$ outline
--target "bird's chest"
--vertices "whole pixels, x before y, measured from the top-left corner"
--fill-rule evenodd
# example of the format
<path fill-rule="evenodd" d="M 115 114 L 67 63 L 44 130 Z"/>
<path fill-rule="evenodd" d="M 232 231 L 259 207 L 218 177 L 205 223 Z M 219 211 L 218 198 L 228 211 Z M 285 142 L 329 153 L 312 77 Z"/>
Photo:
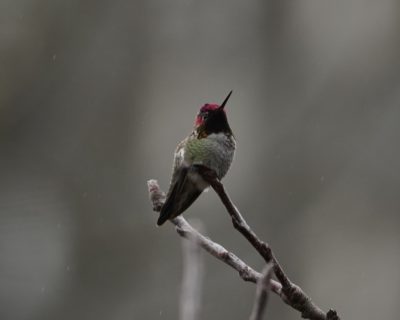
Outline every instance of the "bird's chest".
<path fill-rule="evenodd" d="M 233 136 L 228 136 L 222 133 L 210 134 L 208 137 L 194 140 L 187 144 L 184 155 L 185 161 L 189 164 L 200 164 L 215 170 L 219 178 L 222 178 L 227 172 L 232 162 L 235 149 L 235 141 Z"/>

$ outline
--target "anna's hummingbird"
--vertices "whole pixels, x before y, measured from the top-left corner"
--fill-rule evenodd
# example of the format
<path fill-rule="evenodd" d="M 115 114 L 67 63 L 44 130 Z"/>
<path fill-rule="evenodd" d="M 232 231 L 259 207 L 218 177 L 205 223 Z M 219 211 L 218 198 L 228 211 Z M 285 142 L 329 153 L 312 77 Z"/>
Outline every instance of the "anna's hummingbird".
<path fill-rule="evenodd" d="M 232 92 L 231 91 L 220 106 L 216 104 L 206 104 L 200 108 L 200 110 L 195 119 L 193 132 L 177 146 L 174 157 L 172 178 L 166 200 L 161 210 L 157 224 L 162 225 L 165 221 L 176 217 L 185 211 L 209 185 L 201 176 L 198 172 L 196 165 L 202 165 L 215 171 L 218 178 L 221 179 L 225 176 L 233 160 L 235 149 L 235 140 L 231 129 L 228 123 L 225 109 L 224 108 Z"/>

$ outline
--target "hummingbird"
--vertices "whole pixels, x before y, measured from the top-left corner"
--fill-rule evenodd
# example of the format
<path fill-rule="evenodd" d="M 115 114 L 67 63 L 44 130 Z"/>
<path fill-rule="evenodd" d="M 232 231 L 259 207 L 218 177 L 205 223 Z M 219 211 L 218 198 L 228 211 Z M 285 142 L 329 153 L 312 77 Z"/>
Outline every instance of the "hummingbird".
<path fill-rule="evenodd" d="M 234 136 L 228 122 L 225 107 L 232 93 L 231 90 L 221 105 L 208 103 L 203 105 L 195 118 L 193 131 L 182 141 L 178 145 L 175 151 L 174 155 L 172 176 L 165 203 L 161 209 L 157 224 L 161 225 L 169 219 L 173 219 L 184 212 L 199 196 L 209 185 L 201 176 L 198 171 L 198 165 L 204 166 L 215 171 L 217 178 L 221 179 L 225 176 L 229 169 L 233 160 L 236 144 Z"/>

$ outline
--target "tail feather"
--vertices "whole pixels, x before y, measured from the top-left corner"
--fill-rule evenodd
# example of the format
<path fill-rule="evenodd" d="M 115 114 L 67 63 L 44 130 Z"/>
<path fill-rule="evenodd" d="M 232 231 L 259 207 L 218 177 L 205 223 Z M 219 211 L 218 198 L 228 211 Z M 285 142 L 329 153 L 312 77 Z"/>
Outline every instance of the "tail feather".
<path fill-rule="evenodd" d="M 177 176 L 172 183 L 173 185 L 170 186 L 170 190 L 168 193 L 166 201 L 161 209 L 159 217 L 157 223 L 158 227 L 164 223 L 173 216 L 174 210 L 174 205 L 176 202 L 176 196 L 181 193 L 181 191 L 187 178 L 188 169 L 183 167 L 177 172 Z"/>
<path fill-rule="evenodd" d="M 159 217 L 157 221 L 157 225 L 160 226 L 166 222 L 172 215 L 173 214 L 173 210 L 170 209 L 172 209 L 176 193 L 172 192 L 168 197 L 166 200 L 166 201 L 161 209 Z"/>
<path fill-rule="evenodd" d="M 166 222 L 169 218 L 170 217 L 169 212 L 164 212 L 162 215 L 161 213 L 157 221 L 157 225 L 160 226 Z"/>

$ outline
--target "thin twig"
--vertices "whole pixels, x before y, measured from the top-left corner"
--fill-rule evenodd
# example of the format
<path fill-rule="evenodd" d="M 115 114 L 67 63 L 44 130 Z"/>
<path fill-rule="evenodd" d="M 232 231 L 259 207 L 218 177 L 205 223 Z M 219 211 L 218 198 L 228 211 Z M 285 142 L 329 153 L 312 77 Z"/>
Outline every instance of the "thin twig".
<path fill-rule="evenodd" d="M 243 280 L 255 283 L 261 278 L 261 274 L 254 270 L 235 255 L 227 250 L 223 247 L 204 236 L 190 226 L 190 225 L 182 216 L 178 216 L 170 221 L 174 224 L 179 235 L 186 238 L 194 235 L 198 236 L 200 246 L 215 257 L 236 269 Z M 285 280 L 286 290 L 284 291 L 281 282 L 277 282 L 271 279 L 271 291 L 277 294 L 287 304 L 301 312 L 303 318 L 314 320 L 340 320 L 335 310 L 331 310 L 325 315 L 321 309 L 315 305 L 307 295 L 303 292 L 301 288 L 291 282 L 282 271 Z M 247 224 L 224 190 L 223 185 L 209 171 L 203 171 L 204 177 L 211 185 L 220 197 L 232 218 L 234 226 L 246 237 L 259 253 L 271 251 L 271 256 L 267 262 L 273 262 L 274 272 L 278 279 L 280 280 L 276 272 L 278 269 L 276 265 L 282 270 L 268 245 L 258 239 L 256 235 Z M 148 184 L 149 195 L 155 212 L 160 210 L 165 200 L 165 194 L 160 188 L 156 180 L 149 180 Z"/>
<path fill-rule="evenodd" d="M 285 297 L 286 297 L 285 302 L 297 310 L 300 311 L 303 318 L 315 320 L 340 320 L 335 311 L 331 310 L 326 314 L 307 296 L 301 288 L 292 282 L 285 273 L 274 255 L 272 250 L 268 244 L 260 240 L 253 230 L 249 226 L 237 208 L 234 204 L 225 190 L 223 185 L 217 177 L 215 171 L 209 169 L 203 166 L 198 166 L 199 172 L 206 181 L 208 182 L 218 195 L 231 217 L 234 228 L 238 230 L 252 245 L 264 259 L 268 263 L 272 263 L 275 275 L 282 285 L 282 291 Z"/>
<path fill-rule="evenodd" d="M 180 309 L 180 320 L 195 320 L 199 319 L 199 314 L 201 302 L 202 281 L 203 275 L 203 260 L 198 237 L 194 236 L 189 238 L 188 241 L 182 241 L 183 253 L 183 275 Z"/>
<path fill-rule="evenodd" d="M 252 312 L 249 320 L 262 320 L 266 307 L 268 300 L 269 293 L 270 287 L 270 282 L 272 274 L 272 264 L 267 264 L 262 272 L 262 276 L 259 280 L 257 286 L 256 295 L 254 303 Z"/>

